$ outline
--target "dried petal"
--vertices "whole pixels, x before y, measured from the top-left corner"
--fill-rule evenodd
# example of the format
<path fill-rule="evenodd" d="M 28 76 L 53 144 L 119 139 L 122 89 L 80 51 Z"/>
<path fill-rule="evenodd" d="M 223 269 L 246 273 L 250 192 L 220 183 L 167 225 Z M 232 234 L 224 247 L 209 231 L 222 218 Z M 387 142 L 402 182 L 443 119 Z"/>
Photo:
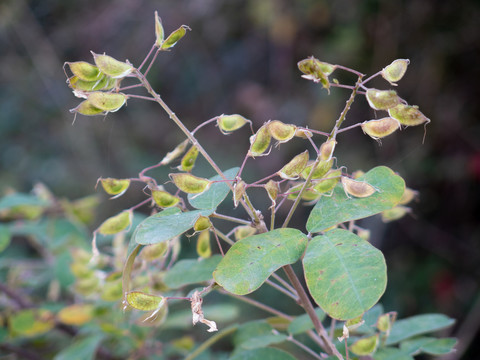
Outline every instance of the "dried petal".
<path fill-rule="evenodd" d="M 195 291 L 191 297 L 192 322 L 194 326 L 197 322 L 201 322 L 209 326 L 208 332 L 211 332 L 218 331 L 217 327 L 215 322 L 205 319 L 204 316 L 202 308 L 202 304 L 203 300 L 200 296 L 198 291 Z"/>

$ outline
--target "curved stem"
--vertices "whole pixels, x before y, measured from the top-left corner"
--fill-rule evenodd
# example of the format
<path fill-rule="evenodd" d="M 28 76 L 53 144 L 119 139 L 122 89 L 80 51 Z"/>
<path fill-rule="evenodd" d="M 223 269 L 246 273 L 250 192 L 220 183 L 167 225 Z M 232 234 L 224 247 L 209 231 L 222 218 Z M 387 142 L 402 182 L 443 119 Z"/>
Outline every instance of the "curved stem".
<path fill-rule="evenodd" d="M 228 336 L 233 333 L 238 329 L 238 325 L 233 325 L 223 330 L 218 332 L 218 333 L 211 337 L 185 358 L 185 360 L 192 360 L 194 359 L 206 350 L 215 343 L 223 338 Z"/>

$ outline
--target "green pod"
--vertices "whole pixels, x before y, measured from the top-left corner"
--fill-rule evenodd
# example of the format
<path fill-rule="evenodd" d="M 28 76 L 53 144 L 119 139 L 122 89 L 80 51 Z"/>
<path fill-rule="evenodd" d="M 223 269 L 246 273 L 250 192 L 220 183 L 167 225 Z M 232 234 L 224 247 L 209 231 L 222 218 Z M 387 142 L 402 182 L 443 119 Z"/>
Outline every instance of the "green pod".
<path fill-rule="evenodd" d="M 163 190 L 156 189 L 151 191 L 154 202 L 161 208 L 167 208 L 172 207 L 178 204 L 180 200 L 180 198 L 169 193 Z"/>
<path fill-rule="evenodd" d="M 394 90 L 380 90 L 371 88 L 367 90 L 366 95 L 367 100 L 371 108 L 378 110 L 387 110 L 393 108 L 399 104 L 400 104 L 400 99 L 397 94 Z"/>
<path fill-rule="evenodd" d="M 366 121 L 361 124 L 361 127 L 364 133 L 375 139 L 383 138 L 393 133 L 401 127 L 399 121 L 391 117 L 385 117 L 385 118 L 373 120 Z"/>
<path fill-rule="evenodd" d="M 90 82 L 94 82 L 99 80 L 103 75 L 98 67 L 94 65 L 84 61 L 80 61 L 76 62 L 66 62 L 65 65 L 68 65 L 72 73 L 79 79 L 83 81 Z"/>
<path fill-rule="evenodd" d="M 210 241 L 210 231 L 206 230 L 201 232 L 200 232 L 197 240 L 196 249 L 198 255 L 203 258 L 208 258 L 212 255 L 212 251 Z"/>
<path fill-rule="evenodd" d="M 327 161 L 331 159 L 333 155 L 337 141 L 334 139 L 329 139 L 320 146 L 320 150 L 319 151 L 320 155 L 320 159 L 323 160 Z"/>
<path fill-rule="evenodd" d="M 241 180 L 234 183 L 233 188 L 233 196 L 234 206 L 237 207 L 240 201 L 245 193 L 246 189 L 246 183 L 242 180 Z"/>
<path fill-rule="evenodd" d="M 326 193 L 332 190 L 336 186 L 340 179 L 341 174 L 341 170 L 340 169 L 336 169 L 334 170 L 330 170 L 325 176 L 322 180 L 312 182 L 314 183 L 313 190 L 321 194 Z"/>
<path fill-rule="evenodd" d="M 95 63 L 100 70 L 100 71 L 109 76 L 116 79 L 123 78 L 131 73 L 134 69 L 130 63 L 126 62 L 122 62 L 115 59 L 114 58 L 104 54 L 96 54 L 91 52 L 94 58 Z"/>
<path fill-rule="evenodd" d="M 302 60 L 297 64 L 299 69 L 304 74 L 302 77 L 313 81 L 317 83 L 320 82 L 325 89 L 329 90 L 330 86 L 329 82 L 328 77 L 336 68 L 336 66 L 320 61 L 313 57 L 312 57 Z"/>
<path fill-rule="evenodd" d="M 157 11 L 155 11 L 155 31 L 156 39 L 155 46 L 159 48 L 161 47 L 164 41 L 164 30 L 161 19 L 160 18 Z"/>
<path fill-rule="evenodd" d="M 313 171 L 312 177 L 311 178 L 312 180 L 319 179 L 323 178 L 332 167 L 333 165 L 333 158 L 329 159 L 331 160 L 321 160 L 317 165 Z M 301 174 L 302 178 L 307 179 L 307 178 L 312 170 L 313 164 L 312 162 L 309 166 L 308 164 L 307 167 L 303 170 Z"/>
<path fill-rule="evenodd" d="M 373 195 L 376 191 L 375 187 L 363 181 L 355 180 L 345 176 L 341 176 L 341 182 L 345 192 L 347 195 L 351 195 L 360 198 L 364 198 Z"/>
<path fill-rule="evenodd" d="M 234 131 L 239 129 L 244 126 L 247 122 L 251 122 L 251 121 L 238 114 L 234 114 L 232 115 L 222 115 L 217 118 L 217 125 L 223 134 L 227 134 Z"/>
<path fill-rule="evenodd" d="M 71 113 L 78 113 L 87 116 L 104 115 L 107 113 L 104 111 L 94 106 L 90 101 L 86 100 L 84 100 L 75 108 L 70 110 Z"/>
<path fill-rule="evenodd" d="M 88 95 L 87 99 L 94 107 L 106 112 L 115 112 L 119 110 L 126 102 L 126 95 L 122 93 L 102 92 L 93 92 Z"/>
<path fill-rule="evenodd" d="M 199 152 L 198 148 L 196 146 L 192 146 L 182 158 L 181 163 L 179 167 L 179 170 L 189 172 L 194 168 L 196 160 L 198 156 Z"/>
<path fill-rule="evenodd" d="M 426 123 L 427 125 L 430 121 L 430 119 L 426 117 L 423 113 L 418 110 L 418 106 L 413 106 L 402 104 L 400 104 L 395 107 L 388 110 L 390 116 L 400 122 L 400 124 L 407 126 L 413 126 L 420 125 Z"/>
<path fill-rule="evenodd" d="M 200 216 L 199 217 L 196 221 L 193 227 L 194 231 L 197 232 L 204 231 L 210 229 L 212 226 L 212 224 L 208 216 Z"/>
<path fill-rule="evenodd" d="M 146 311 L 150 311 L 158 309 L 162 304 L 165 301 L 163 297 L 159 296 L 152 295 L 137 291 L 131 291 L 125 295 L 125 299 L 131 307 L 139 310 Z"/>
<path fill-rule="evenodd" d="M 180 190 L 186 193 L 193 194 L 198 194 L 202 193 L 208 189 L 211 185 L 211 181 L 203 178 L 197 177 L 189 173 L 173 173 L 168 176 Z"/>
<path fill-rule="evenodd" d="M 271 140 L 271 136 L 267 125 L 263 125 L 255 134 L 250 137 L 250 142 L 251 146 L 247 154 L 252 157 L 269 155 L 265 153 L 269 147 Z"/>
<path fill-rule="evenodd" d="M 130 185 L 131 180 L 127 179 L 104 178 L 100 178 L 99 180 L 102 186 L 102 187 L 107 194 L 115 196 L 120 196 L 126 192 Z"/>
<path fill-rule="evenodd" d="M 186 30 L 191 30 L 188 26 L 184 25 L 182 25 L 182 26 L 170 34 L 163 42 L 160 49 L 164 50 L 169 49 L 175 46 L 179 40 L 185 36 L 186 32 Z"/>
<path fill-rule="evenodd" d="M 406 59 L 397 59 L 389 65 L 382 70 L 381 74 L 383 78 L 393 85 L 397 85 L 395 83 L 402 79 L 405 73 L 410 62 L 410 60 Z"/>
<path fill-rule="evenodd" d="M 264 186 L 265 190 L 266 190 L 269 197 L 272 202 L 275 203 L 276 200 L 280 191 L 279 185 L 278 182 L 271 180 L 269 180 Z"/>
<path fill-rule="evenodd" d="M 297 179 L 302 172 L 305 168 L 308 162 L 309 154 L 308 150 L 307 150 L 296 156 L 280 170 L 276 173 L 282 178 L 292 180 Z"/>
<path fill-rule="evenodd" d="M 111 235 L 116 234 L 127 229 L 131 225 L 132 219 L 132 211 L 126 210 L 114 216 L 109 218 L 103 222 L 97 230 L 100 233 L 104 235 Z"/>
<path fill-rule="evenodd" d="M 270 135 L 276 140 L 280 143 L 284 143 L 289 141 L 295 136 L 297 128 L 295 125 L 290 124 L 286 124 L 278 120 L 273 120 L 267 124 Z"/>

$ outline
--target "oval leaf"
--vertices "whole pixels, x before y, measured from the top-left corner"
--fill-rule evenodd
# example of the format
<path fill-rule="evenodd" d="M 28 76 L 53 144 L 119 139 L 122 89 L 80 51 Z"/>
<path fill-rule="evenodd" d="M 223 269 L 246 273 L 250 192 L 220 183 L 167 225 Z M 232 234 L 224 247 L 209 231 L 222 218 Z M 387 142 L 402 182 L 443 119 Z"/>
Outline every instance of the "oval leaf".
<path fill-rule="evenodd" d="M 405 190 L 405 184 L 404 180 L 390 169 L 386 167 L 381 166 L 373 169 L 357 179 L 359 181 L 364 181 L 374 187 L 377 191 L 369 197 L 361 198 L 348 197 L 341 186 L 337 185 L 330 197 L 322 197 L 317 203 L 310 214 L 306 225 L 308 232 L 320 232 L 330 227 L 347 221 L 359 219 L 374 215 L 388 209 L 392 208 L 398 204 Z"/>
<path fill-rule="evenodd" d="M 210 216 L 213 212 L 210 210 L 196 210 L 182 213 L 179 208 L 170 208 L 172 211 L 165 215 L 161 212 L 147 218 L 138 225 L 133 235 L 133 237 L 136 243 L 144 245 L 153 244 L 170 240 L 182 234 L 191 228 L 200 216 Z"/>
<path fill-rule="evenodd" d="M 310 292 L 316 303 L 331 317 L 340 320 L 352 319 L 361 315 L 370 308 L 375 305 L 385 290 L 387 281 L 386 266 L 383 254 L 370 244 L 351 232 L 341 229 L 334 229 L 321 236 L 314 237 L 309 244 L 303 260 L 306 282 Z"/>
<path fill-rule="evenodd" d="M 200 261 L 195 259 L 179 260 L 166 274 L 164 280 L 165 284 L 170 288 L 175 289 L 187 285 L 208 281 L 212 279 L 212 274 L 222 258 L 221 255 L 215 255 Z"/>
<path fill-rule="evenodd" d="M 225 290 L 238 295 L 244 295 L 252 292 L 261 286 L 268 277 L 280 267 L 289 264 L 295 263 L 304 252 L 307 242 L 307 237 L 300 231 L 296 229 L 284 228 L 286 229 L 278 229 L 265 233 L 251 236 L 243 239 L 235 243 L 229 250 L 216 269 L 213 274 L 215 281 L 222 286 Z"/>

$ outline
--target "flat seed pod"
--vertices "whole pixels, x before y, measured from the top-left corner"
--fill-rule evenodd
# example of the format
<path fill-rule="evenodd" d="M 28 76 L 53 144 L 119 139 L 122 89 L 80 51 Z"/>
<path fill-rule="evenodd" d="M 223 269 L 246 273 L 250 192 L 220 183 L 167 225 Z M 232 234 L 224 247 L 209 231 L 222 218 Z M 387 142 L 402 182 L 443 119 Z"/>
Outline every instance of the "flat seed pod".
<path fill-rule="evenodd" d="M 201 232 L 200 233 L 197 240 L 196 249 L 198 255 L 203 258 L 209 258 L 212 254 L 212 252 L 210 242 L 210 231 L 206 230 Z"/>
<path fill-rule="evenodd" d="M 140 254 L 141 258 L 147 261 L 152 261 L 162 257 L 166 252 L 168 248 L 168 244 L 165 242 L 160 242 L 160 243 L 149 245 L 144 246 L 142 249 Z"/>
<path fill-rule="evenodd" d="M 165 50 L 174 47 L 179 40 L 186 35 L 186 30 L 191 30 L 188 26 L 184 25 L 182 25 L 182 26 L 170 34 L 161 45 L 161 49 Z"/>
<path fill-rule="evenodd" d="M 410 60 L 406 59 L 397 59 L 390 64 L 382 70 L 382 77 L 386 80 L 392 85 L 396 85 L 395 83 L 402 79 L 405 73 L 410 62 Z"/>
<path fill-rule="evenodd" d="M 217 125 L 223 134 L 227 134 L 234 131 L 239 129 L 244 126 L 247 122 L 251 122 L 251 121 L 238 114 L 234 114 L 232 115 L 222 115 L 217 118 Z"/>
<path fill-rule="evenodd" d="M 103 110 L 96 107 L 87 100 L 83 100 L 76 108 L 70 110 L 71 113 L 78 113 L 86 116 L 105 115 L 105 113 Z"/>
<path fill-rule="evenodd" d="M 155 31 L 156 39 L 155 46 L 159 48 L 161 47 L 164 41 L 164 29 L 160 18 L 157 11 L 155 11 Z"/>
<path fill-rule="evenodd" d="M 67 62 L 64 64 L 68 65 L 71 71 L 78 79 L 89 82 L 92 81 L 96 81 L 100 79 L 103 75 L 100 71 L 98 67 L 92 64 L 82 61 L 77 62 Z"/>
<path fill-rule="evenodd" d="M 265 154 L 270 144 L 271 140 L 271 136 L 269 131 L 267 125 L 263 125 L 256 133 L 250 137 L 250 141 L 251 145 L 249 150 L 248 155 L 252 157 L 259 156 L 264 156 L 269 154 Z"/>
<path fill-rule="evenodd" d="M 98 232 L 104 235 L 111 235 L 116 234 L 126 229 L 131 225 L 132 219 L 132 213 L 133 212 L 126 210 L 106 220 L 102 223 L 98 229 Z"/>
<path fill-rule="evenodd" d="M 388 110 L 390 116 L 400 122 L 400 124 L 407 126 L 414 126 L 419 125 L 430 122 L 430 119 L 426 117 L 423 113 L 418 110 L 418 106 L 413 106 L 400 104 Z"/>
<path fill-rule="evenodd" d="M 278 194 L 280 190 L 278 182 L 271 180 L 269 180 L 264 186 L 271 201 L 275 203 L 276 200 L 278 196 Z"/>
<path fill-rule="evenodd" d="M 409 203 L 418 196 L 418 192 L 409 188 L 406 188 L 399 203 L 399 205 L 405 205 Z"/>
<path fill-rule="evenodd" d="M 314 184 L 313 189 L 318 193 L 323 194 L 321 193 L 326 193 L 332 190 L 336 185 L 339 182 L 341 174 L 341 170 L 340 169 L 336 169 L 334 170 L 330 170 L 325 176 L 322 180 L 314 182 Z"/>
<path fill-rule="evenodd" d="M 257 231 L 257 229 L 253 227 L 248 225 L 243 225 L 245 226 L 239 226 L 235 228 L 234 232 L 235 240 L 238 241 L 242 239 L 250 236 L 255 234 Z"/>
<path fill-rule="evenodd" d="M 398 205 L 391 209 L 386 210 L 382 212 L 381 217 L 382 217 L 382 221 L 386 223 L 389 222 L 397 220 L 403 217 L 412 210 L 408 207 L 400 205 Z"/>
<path fill-rule="evenodd" d="M 128 75 L 132 72 L 134 68 L 130 63 L 126 62 L 122 62 L 115 59 L 114 58 L 104 54 L 96 54 L 92 52 L 94 59 L 95 63 L 100 70 L 100 71 L 109 76 L 116 79 L 119 78 L 123 78 Z"/>
<path fill-rule="evenodd" d="M 93 306 L 88 304 L 75 304 L 62 308 L 57 315 L 57 319 L 62 323 L 68 325 L 80 326 L 90 321 L 93 317 Z"/>
<path fill-rule="evenodd" d="M 305 168 L 308 162 L 309 154 L 308 149 L 302 153 L 296 156 L 280 170 L 276 173 L 282 178 L 292 180 L 297 179 L 302 172 Z"/>
<path fill-rule="evenodd" d="M 164 299 L 163 297 L 159 296 L 152 295 L 137 291 L 132 291 L 127 293 L 125 297 L 129 305 L 134 308 L 139 310 L 146 311 L 150 311 L 160 308 L 161 304 Z"/>
<path fill-rule="evenodd" d="M 400 99 L 397 94 L 394 90 L 380 90 L 371 88 L 367 90 L 366 95 L 367 100 L 371 108 L 378 110 L 387 110 L 392 108 L 400 104 Z"/>
<path fill-rule="evenodd" d="M 314 172 L 311 178 L 312 180 L 319 179 L 323 178 L 332 167 L 333 165 L 333 158 L 329 159 L 331 160 L 321 160 L 317 165 L 313 171 Z M 312 170 L 313 163 L 311 163 L 311 164 L 307 166 L 301 174 L 302 178 L 307 179 L 307 178 Z"/>
<path fill-rule="evenodd" d="M 199 232 L 199 231 L 203 231 L 211 228 L 212 226 L 212 224 L 208 216 L 199 216 L 199 217 L 196 221 L 193 227 L 194 231 Z"/>
<path fill-rule="evenodd" d="M 103 111 L 110 112 L 114 112 L 119 110 L 126 102 L 126 95 L 121 93 L 101 92 L 93 92 L 88 95 L 87 100 L 95 107 Z"/>
<path fill-rule="evenodd" d="M 113 88 L 116 82 L 111 78 L 104 76 L 94 81 L 85 81 L 80 79 L 76 76 L 71 76 L 68 80 L 69 87 L 74 90 L 87 92 L 103 90 L 108 90 Z"/>
<path fill-rule="evenodd" d="M 246 184 L 243 180 L 239 180 L 241 181 L 236 182 L 233 187 L 234 187 L 233 196 L 234 206 L 237 207 L 239 202 L 242 198 L 245 193 L 246 189 Z"/>
<path fill-rule="evenodd" d="M 267 126 L 271 136 L 280 143 L 284 143 L 288 141 L 294 137 L 297 129 L 296 125 L 289 124 L 285 124 L 278 120 L 274 120 L 269 122 Z"/>
<path fill-rule="evenodd" d="M 210 187 L 211 183 L 209 180 L 203 178 L 197 177 L 189 173 L 173 173 L 168 176 L 180 190 L 186 193 L 193 194 L 199 194 L 205 191 Z"/>
<path fill-rule="evenodd" d="M 104 190 L 107 194 L 115 196 L 120 196 L 124 193 L 126 192 L 130 185 L 130 180 L 128 179 L 103 178 L 102 178 L 100 179 L 99 180 Z"/>
<path fill-rule="evenodd" d="M 181 163 L 179 167 L 179 170 L 189 172 L 194 168 L 195 163 L 198 156 L 199 152 L 198 148 L 196 146 L 192 146 L 182 158 Z"/>
<path fill-rule="evenodd" d="M 297 129 L 295 132 L 295 137 L 297 137 L 305 139 L 311 138 L 313 135 L 314 134 L 310 131 L 305 129 Z"/>
<path fill-rule="evenodd" d="M 325 160 L 326 161 L 331 159 L 333 155 L 337 142 L 335 139 L 331 139 L 329 140 L 328 140 L 322 144 L 319 151 L 321 160 Z"/>
<path fill-rule="evenodd" d="M 166 165 L 170 163 L 177 158 L 184 152 L 188 145 L 189 141 L 188 139 L 187 139 L 175 147 L 175 149 L 170 152 L 169 151 L 159 164 L 164 165 Z"/>
<path fill-rule="evenodd" d="M 328 77 L 336 68 L 336 66 L 320 61 L 314 57 L 310 57 L 301 61 L 297 64 L 300 71 L 304 73 L 302 77 L 313 81 L 317 83 L 319 82 L 322 83 L 323 87 L 329 90 L 330 85 Z"/>
<path fill-rule="evenodd" d="M 341 176 L 341 182 L 346 193 L 346 194 L 355 196 L 356 197 L 362 198 L 370 196 L 376 192 L 376 189 L 371 185 L 367 183 L 362 181 L 358 181 L 345 176 Z"/>
<path fill-rule="evenodd" d="M 159 207 L 164 208 L 168 208 L 174 206 L 178 204 L 180 200 L 180 198 L 162 190 L 152 190 L 152 197 L 154 201 Z"/>
<path fill-rule="evenodd" d="M 361 126 L 364 133 L 368 135 L 374 139 L 377 139 L 385 137 L 393 133 L 398 129 L 399 129 L 400 125 L 399 121 L 391 117 L 386 117 L 381 119 L 375 120 L 371 120 L 363 122 Z"/>
<path fill-rule="evenodd" d="M 379 336 L 380 335 L 376 334 L 365 338 L 362 338 L 356 341 L 349 347 L 352 352 L 357 355 L 362 356 L 367 356 L 373 354 L 376 350 L 379 344 Z"/>

